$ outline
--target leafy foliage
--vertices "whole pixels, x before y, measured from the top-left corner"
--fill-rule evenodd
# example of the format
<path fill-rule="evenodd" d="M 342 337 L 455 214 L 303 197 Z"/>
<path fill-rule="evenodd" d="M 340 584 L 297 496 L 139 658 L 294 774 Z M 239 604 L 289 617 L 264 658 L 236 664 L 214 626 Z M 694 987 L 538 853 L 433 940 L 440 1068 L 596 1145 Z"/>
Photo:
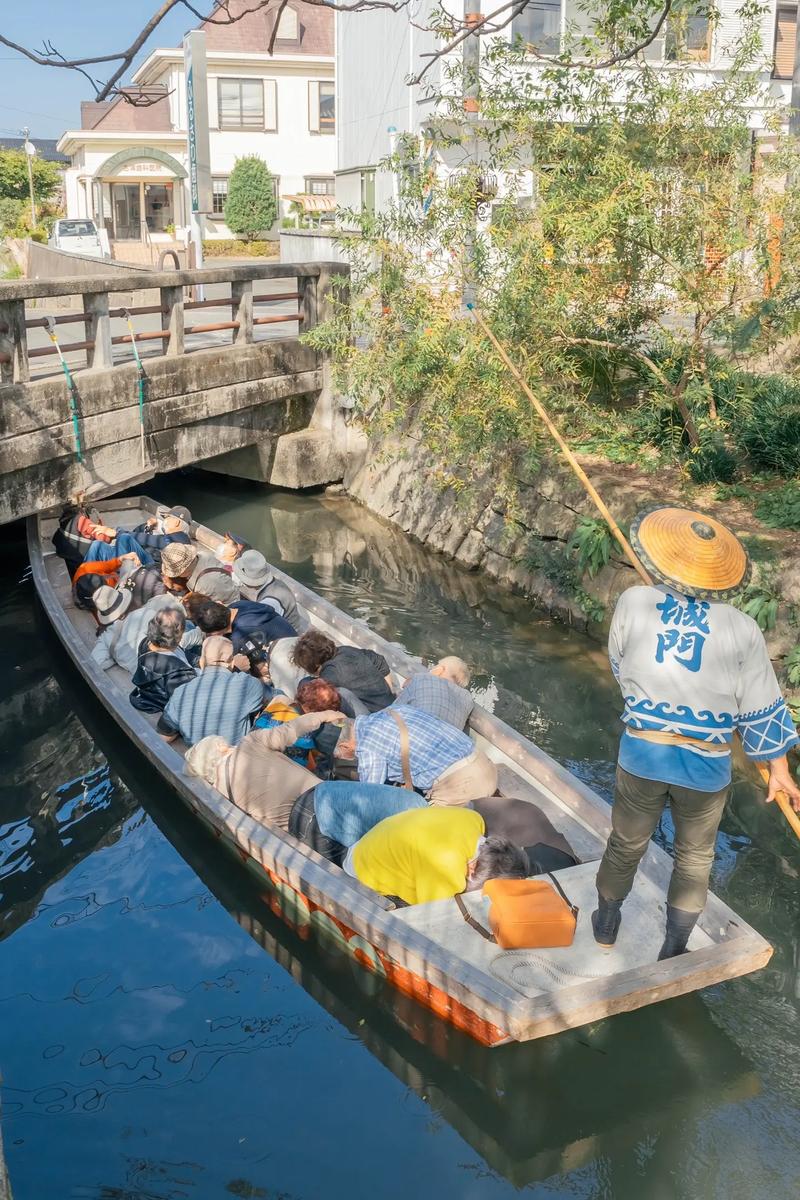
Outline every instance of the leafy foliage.
<path fill-rule="evenodd" d="M 277 216 L 277 204 L 274 192 L 272 176 L 265 162 L 255 154 L 237 159 L 229 180 L 228 193 L 224 208 L 225 222 L 232 232 L 250 241 L 272 228 Z"/>
<path fill-rule="evenodd" d="M 764 523 L 772 527 L 800 530 L 800 485 L 796 482 L 789 482 L 781 487 L 764 493 L 757 503 L 756 514 Z"/>
<path fill-rule="evenodd" d="M 577 525 L 570 544 L 571 549 L 576 550 L 579 570 L 583 573 L 587 571 L 591 579 L 609 562 L 615 542 L 615 538 L 606 522 L 602 520 L 583 516 Z"/>
<path fill-rule="evenodd" d="M 25 200 L 29 197 L 28 160 L 24 150 L 0 150 L 0 198 L 8 199 Z M 34 195 L 37 201 L 44 201 L 53 196 L 60 186 L 60 173 L 57 164 L 35 156 L 32 160 L 32 167 Z"/>
<path fill-rule="evenodd" d="M 517 461 L 550 445 L 536 415 L 461 302 L 465 288 L 575 448 L 656 469 L 661 462 L 681 463 L 697 481 L 731 481 L 746 454 L 755 464 L 791 471 L 800 437 L 781 433 L 779 390 L 721 360 L 714 349 L 764 306 L 764 280 L 770 278 L 772 314 L 788 306 L 800 258 L 800 190 L 776 186 L 795 163 L 796 150 L 782 134 L 779 115 L 752 66 L 761 61 L 760 7 L 744 5 L 740 37 L 727 50 L 732 68 L 707 88 L 680 58 L 681 21 L 670 27 L 678 59 L 667 73 L 641 63 L 597 74 L 590 60 L 642 33 L 654 5 L 583 3 L 592 37 L 574 32 L 566 52 L 589 59 L 585 71 L 548 58 L 532 73 L 524 46 L 498 38 L 483 41 L 480 88 L 481 138 L 465 120 L 461 103 L 465 81 L 461 61 L 448 62 L 440 105 L 443 117 L 424 148 L 405 142 L 386 166 L 398 175 L 398 200 L 384 212 L 343 216 L 355 233 L 343 243 L 351 262 L 351 298 L 306 339 L 333 354 L 339 386 L 369 429 L 378 434 L 410 424 L 455 477 L 466 480 L 490 467 L 503 487 L 513 491 Z M 776 148 L 753 175 L 749 165 L 753 108 L 762 110 Z M 760 321 L 755 343 L 766 350 L 779 334 L 776 318 Z M 774 278 L 774 229 L 782 229 L 780 278 Z M 492 177 L 501 182 L 489 209 Z"/>
<path fill-rule="evenodd" d="M 785 665 L 787 679 L 791 687 L 800 687 L 800 645 L 796 645 L 790 652 L 786 659 Z"/>
<path fill-rule="evenodd" d="M 759 570 L 757 575 L 735 602 L 742 612 L 753 618 L 764 633 L 775 627 L 779 608 L 782 598 L 775 581 L 775 566 L 768 566 Z"/>

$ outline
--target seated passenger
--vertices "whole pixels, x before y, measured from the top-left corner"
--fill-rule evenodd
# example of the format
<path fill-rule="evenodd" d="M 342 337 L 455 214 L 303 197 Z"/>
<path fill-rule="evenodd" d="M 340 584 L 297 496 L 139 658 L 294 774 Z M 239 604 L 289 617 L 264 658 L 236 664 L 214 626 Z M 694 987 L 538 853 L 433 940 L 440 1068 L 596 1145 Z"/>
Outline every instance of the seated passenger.
<path fill-rule="evenodd" d="M 85 561 L 75 571 L 72 578 L 72 592 L 76 607 L 94 612 L 92 597 L 99 588 L 105 585 L 113 587 L 130 576 L 141 565 L 137 554 L 130 553 L 122 556 L 101 561 Z"/>
<path fill-rule="evenodd" d="M 295 637 L 281 637 L 271 645 L 269 655 L 268 668 L 270 681 L 277 692 L 287 696 L 293 696 L 302 680 L 307 677 L 307 672 L 295 665 L 292 658 L 294 649 L 299 639 Z"/>
<path fill-rule="evenodd" d="M 295 698 L 295 705 L 301 713 L 337 710 L 349 717 L 353 716 L 337 689 L 322 679 L 305 679 L 298 687 Z M 340 726 L 327 722 L 311 735 L 313 758 L 313 769 L 320 778 L 326 779 L 330 776 L 336 747 L 342 731 Z"/>
<path fill-rule="evenodd" d="M 316 851 L 340 866 L 347 850 L 373 827 L 386 818 L 409 809 L 426 807 L 426 801 L 416 793 L 388 785 L 354 783 L 342 781 L 323 781 L 300 796 L 293 806 L 289 824 L 289 832 Z"/>
<path fill-rule="evenodd" d="M 182 519 L 171 510 L 160 517 L 151 517 L 144 523 L 137 526 L 130 532 L 136 540 L 150 555 L 157 564 L 161 562 L 161 553 L 166 546 L 175 543 L 191 545 L 190 532 L 190 521 Z M 125 531 L 117 530 L 118 535 Z"/>
<path fill-rule="evenodd" d="M 140 644 L 137 666 L 132 678 L 133 688 L 129 698 L 134 707 L 141 711 L 149 713 L 161 712 L 175 690 L 195 677 L 196 672 L 189 664 L 184 653 L 180 648 L 180 642 L 185 630 L 185 617 L 183 611 L 176 608 L 165 608 L 155 613 L 148 625 L 146 637 Z"/>
<path fill-rule="evenodd" d="M 89 510 L 79 499 L 74 499 L 64 508 L 58 521 L 58 526 L 51 540 L 56 554 L 64 560 L 71 579 L 76 569 L 85 559 L 90 545 L 96 540 L 111 541 L 109 537 L 102 532 L 105 528 L 100 522 L 98 514 Z"/>
<path fill-rule="evenodd" d="M 238 600 L 230 607 L 214 600 L 200 592 L 191 592 L 185 598 L 185 607 L 190 618 L 207 636 L 214 633 L 230 637 L 237 654 L 243 650 L 245 642 L 255 634 L 261 635 L 267 644 L 277 639 L 293 635 L 294 629 L 270 607 L 246 600 Z"/>
<path fill-rule="evenodd" d="M 298 633 L 308 628 L 308 621 L 300 614 L 294 594 L 289 586 L 281 580 L 277 578 L 261 552 L 254 549 L 246 549 L 232 564 L 232 576 L 243 598 L 270 606 L 291 625 L 294 631 Z"/>
<path fill-rule="evenodd" d="M 497 767 L 482 750 L 478 750 L 467 735 L 429 713 L 407 706 L 400 711 L 394 708 L 355 719 L 355 740 L 339 743 L 338 752 L 343 758 L 357 757 L 359 778 L 363 783 L 406 782 L 400 722 L 404 725 L 408 736 L 408 767 L 412 786 L 436 805 L 463 805 L 479 797 L 492 794 L 497 788 Z"/>
<path fill-rule="evenodd" d="M 431 714 L 461 730 L 465 729 L 476 702 L 467 690 L 470 680 L 469 668 L 460 658 L 449 656 L 442 659 L 428 671 L 412 676 L 399 693 L 395 702 L 397 706 L 411 706 Z"/>
<path fill-rule="evenodd" d="M 558 870 L 574 865 L 579 861 L 567 839 L 559 832 L 540 808 L 534 803 L 518 798 L 498 796 L 490 796 L 473 800 L 470 806 L 482 816 L 485 823 L 487 835 L 503 837 L 525 849 L 531 865 L 531 875 Z"/>
<path fill-rule="evenodd" d="M 216 558 L 221 562 L 231 566 L 246 550 L 250 548 L 249 544 L 240 536 L 230 532 L 226 532 L 223 536 L 223 540 L 217 547 L 214 552 Z"/>
<path fill-rule="evenodd" d="M 132 598 L 125 619 L 116 621 L 100 634 L 90 656 L 93 663 L 105 671 L 116 664 L 132 675 L 137 667 L 140 644 L 147 634 L 149 622 L 156 613 L 166 608 L 173 608 L 182 611 L 180 601 L 168 593 L 153 596 L 142 608 L 135 609 Z M 201 632 L 194 627 L 185 629 L 179 646 L 185 651 L 203 638 Z M 134 592 L 126 587 L 121 589 L 108 589 L 113 592 L 132 597 Z"/>
<path fill-rule="evenodd" d="M 461 892 L 480 889 L 489 878 L 524 879 L 528 874 L 529 864 L 524 851 L 505 838 L 486 837 L 482 816 L 471 809 L 435 808 L 426 807 L 401 812 L 382 821 L 361 838 L 349 851 L 342 868 L 368 887 L 385 895 L 396 896 L 410 905 L 449 898 Z"/>
<path fill-rule="evenodd" d="M 180 595 L 196 591 L 225 605 L 238 599 L 238 589 L 231 578 L 230 571 L 210 552 L 198 549 L 194 546 L 174 542 L 163 549 L 161 555 L 162 578 L 168 590 Z"/>
<path fill-rule="evenodd" d="M 236 656 L 229 639 L 211 635 L 203 643 L 199 661 L 200 674 L 173 692 L 158 721 L 157 730 L 168 742 L 180 736 L 188 747 L 205 737 L 215 735 L 223 737 L 228 744 L 235 745 L 251 730 L 253 720 L 264 704 L 265 694 L 263 683 L 249 674 L 249 661 L 242 656 Z"/>
<path fill-rule="evenodd" d="M 126 587 L 130 589 L 132 594 L 131 610 L 138 610 L 148 604 L 153 597 L 161 595 L 169 594 L 163 580 L 160 567 L 152 566 L 140 566 L 129 575 L 125 582 Z"/>
<path fill-rule="evenodd" d="M 103 561 L 131 554 L 135 554 L 143 565 L 151 565 L 154 561 L 150 554 L 131 533 L 121 530 L 117 531 L 104 527 L 102 532 L 114 534 L 113 538 L 109 541 L 99 539 L 92 542 L 88 548 L 86 554 L 85 561 Z"/>
<path fill-rule="evenodd" d="M 294 664 L 310 675 L 318 676 L 339 688 L 347 688 L 362 702 L 370 714 L 384 709 L 394 701 L 395 697 L 390 685 L 391 675 L 389 665 L 382 656 L 371 650 L 347 646 L 339 647 L 321 631 L 311 630 L 299 637 L 292 656 Z"/>
<path fill-rule="evenodd" d="M 307 735 L 326 722 L 341 721 L 342 713 L 331 712 L 306 714 L 293 721 L 267 729 L 254 729 L 234 748 L 219 737 L 205 737 L 186 752 L 185 770 L 204 779 L 240 808 L 264 825 L 287 830 L 292 807 L 298 796 L 320 782 L 313 774 L 284 753 L 298 737 Z"/>

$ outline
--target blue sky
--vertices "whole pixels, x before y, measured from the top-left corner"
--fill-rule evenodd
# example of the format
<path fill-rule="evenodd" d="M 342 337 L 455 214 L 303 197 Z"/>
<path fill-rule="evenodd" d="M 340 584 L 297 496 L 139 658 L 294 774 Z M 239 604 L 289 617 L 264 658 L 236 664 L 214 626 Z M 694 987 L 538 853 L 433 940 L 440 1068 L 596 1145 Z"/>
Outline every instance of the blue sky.
<path fill-rule="evenodd" d="M 159 4 L 157 0 L 73 0 L 0 0 L 3 35 L 34 50 L 40 49 L 44 37 L 68 58 L 117 51 L 130 43 Z M 23 126 L 29 125 L 33 137 L 57 138 L 65 129 L 80 127 L 80 100 L 94 98 L 90 85 L 83 77 L 71 71 L 37 66 L 0 44 L 0 136 L 17 135 Z M 191 13 L 179 7 L 158 29 L 140 58 L 157 45 L 177 45 L 186 31 L 196 23 Z"/>

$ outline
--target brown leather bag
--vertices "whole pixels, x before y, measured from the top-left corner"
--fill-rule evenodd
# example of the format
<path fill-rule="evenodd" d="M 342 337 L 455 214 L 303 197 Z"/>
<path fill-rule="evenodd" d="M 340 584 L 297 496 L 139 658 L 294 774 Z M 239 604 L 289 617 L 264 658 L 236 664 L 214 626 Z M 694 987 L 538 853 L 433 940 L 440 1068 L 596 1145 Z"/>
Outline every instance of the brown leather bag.
<path fill-rule="evenodd" d="M 410 756 L 409 733 L 406 723 L 397 711 L 393 709 L 389 709 L 390 714 L 396 722 L 399 731 L 401 764 L 405 787 L 411 791 L 415 790 L 410 768 Z"/>
<path fill-rule="evenodd" d="M 548 872 L 549 883 L 539 879 L 488 879 L 482 888 L 491 901 L 489 920 L 492 932 L 487 931 L 468 911 L 461 896 L 457 895 L 455 899 L 466 922 L 486 939 L 494 942 L 503 949 L 546 948 L 570 946 L 574 939 L 579 909 L 571 903 L 555 877 Z"/>

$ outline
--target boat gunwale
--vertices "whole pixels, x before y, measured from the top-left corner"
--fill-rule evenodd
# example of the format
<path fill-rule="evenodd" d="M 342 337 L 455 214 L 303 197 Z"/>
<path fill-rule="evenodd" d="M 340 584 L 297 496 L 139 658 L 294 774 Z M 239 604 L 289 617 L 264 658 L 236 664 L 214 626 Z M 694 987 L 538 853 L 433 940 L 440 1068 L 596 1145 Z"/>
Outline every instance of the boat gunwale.
<path fill-rule="evenodd" d="M 497 1025 L 518 1041 L 544 1036 L 677 995 L 758 969 L 770 959 L 773 946 L 712 892 L 701 925 L 714 944 L 678 958 L 648 964 L 530 997 L 447 950 L 398 918 L 390 904 L 357 881 L 344 877 L 325 859 L 284 831 L 268 829 L 201 780 L 184 775 L 182 757 L 158 736 L 138 710 L 118 703 L 119 689 L 89 662 L 86 646 L 64 608 L 46 570 L 40 522 L 53 513 L 42 513 L 27 519 L 28 542 L 33 578 L 48 617 L 78 670 L 117 721 L 196 814 L 201 808 L 211 825 L 266 872 L 265 856 L 273 859 L 272 867 L 312 902 L 361 934 L 396 962 L 471 1010 L 478 1020 Z M 557 798 L 567 811 L 604 838 L 610 826 L 610 808 L 603 799 L 538 747 L 495 716 L 477 706 L 469 727 L 549 790 L 557 786 Z M 301 605 L 349 640 L 378 649 L 402 675 L 424 670 L 421 660 L 413 658 L 276 567 L 274 573 L 291 587 Z M 665 885 L 672 867 L 671 858 L 651 841 L 641 869 L 657 886 Z M 145 496 L 102 500 L 98 509 L 156 511 L 156 502 Z M 193 537 L 211 550 L 224 539 L 200 523 L 192 522 Z M 475 1011 L 476 999 L 491 1011 Z"/>

